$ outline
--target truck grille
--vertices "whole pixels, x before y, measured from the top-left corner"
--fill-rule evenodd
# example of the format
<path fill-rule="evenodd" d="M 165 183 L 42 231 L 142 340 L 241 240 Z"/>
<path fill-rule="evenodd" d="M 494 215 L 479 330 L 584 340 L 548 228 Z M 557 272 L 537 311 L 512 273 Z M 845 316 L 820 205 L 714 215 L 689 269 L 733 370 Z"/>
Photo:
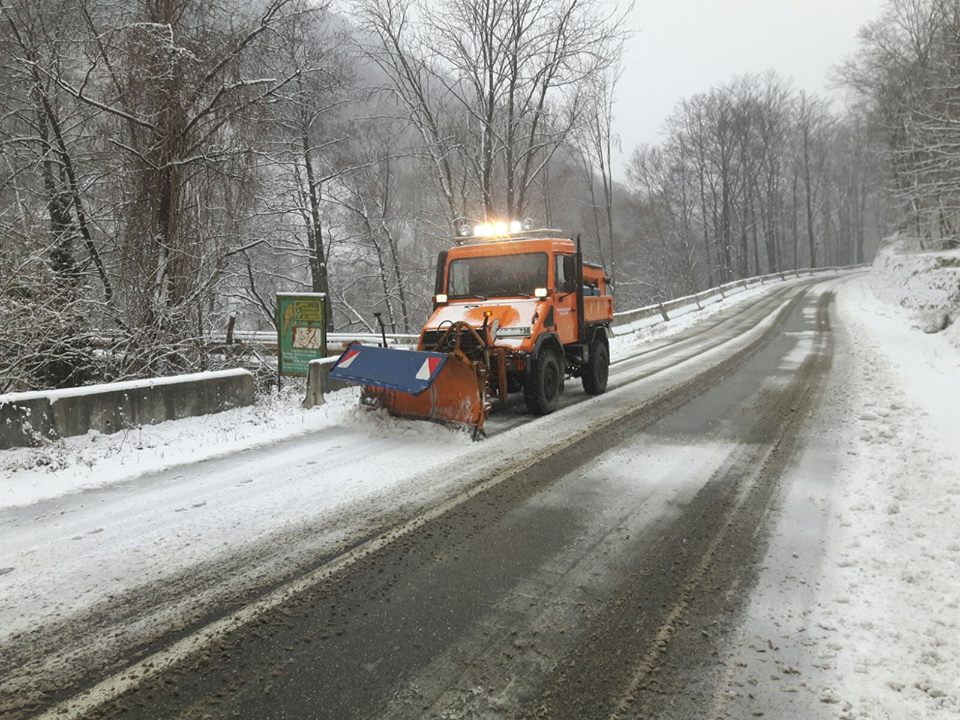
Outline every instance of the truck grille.
<path fill-rule="evenodd" d="M 446 330 L 442 330 L 429 330 L 424 333 L 423 338 L 423 350 L 441 352 L 450 352 L 454 349 L 455 343 L 455 338 L 453 334 L 448 335 L 443 347 L 438 347 L 437 344 L 441 336 L 445 334 Z M 478 359 L 483 349 L 472 334 L 466 331 L 460 331 L 460 348 L 466 355 L 472 359 Z"/>
<path fill-rule="evenodd" d="M 436 348 L 436 344 L 441 332 L 436 330 L 429 330 L 424 332 L 422 339 L 422 349 L 428 351 L 434 351 Z"/>

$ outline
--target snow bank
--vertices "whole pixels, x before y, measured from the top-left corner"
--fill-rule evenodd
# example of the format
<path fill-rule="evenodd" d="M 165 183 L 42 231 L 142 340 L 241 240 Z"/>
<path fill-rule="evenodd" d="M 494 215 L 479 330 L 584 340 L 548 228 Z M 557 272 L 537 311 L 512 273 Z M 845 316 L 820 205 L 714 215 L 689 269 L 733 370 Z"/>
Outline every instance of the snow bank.
<path fill-rule="evenodd" d="M 909 239 L 894 237 L 877 254 L 870 273 L 870 287 L 877 298 L 886 303 L 908 309 L 929 323 L 938 323 L 936 316 L 950 315 L 955 320 L 960 310 L 960 249 L 935 251 L 921 249 L 918 242 Z M 930 332 L 936 332 L 944 328 L 926 328 Z"/>
<path fill-rule="evenodd" d="M 823 679 L 841 704 L 841 718 L 960 718 L 960 509 L 960 450 L 956 443 L 960 387 L 960 355 L 940 336 L 920 336 L 904 322 L 904 311 L 880 304 L 863 281 L 855 280 L 838 292 L 839 316 L 850 339 L 850 372 L 844 380 L 851 413 L 837 430 L 837 443 L 844 449 L 839 497 L 834 498 L 833 519 L 826 543 L 827 562 L 812 623 L 825 636 L 820 663 L 834 675 Z M 931 287 L 926 280 L 914 279 L 914 283 Z M 918 267 L 911 260 L 900 267 Z"/>
<path fill-rule="evenodd" d="M 346 390 L 328 396 L 326 405 L 314 410 L 305 410 L 300 407 L 302 388 L 291 384 L 280 396 L 270 395 L 259 400 L 255 404 L 218 413 L 163 422 L 106 434 L 93 430 L 84 435 L 50 441 L 39 447 L 25 447 L 0 451 L 0 508 L 30 504 L 46 499 L 129 480 L 145 475 L 241 452 L 350 422 L 357 405 L 356 391 Z"/>
<path fill-rule="evenodd" d="M 954 347 L 960 351 L 960 318 L 955 317 L 953 322 L 944 333 L 945 339 Z"/>

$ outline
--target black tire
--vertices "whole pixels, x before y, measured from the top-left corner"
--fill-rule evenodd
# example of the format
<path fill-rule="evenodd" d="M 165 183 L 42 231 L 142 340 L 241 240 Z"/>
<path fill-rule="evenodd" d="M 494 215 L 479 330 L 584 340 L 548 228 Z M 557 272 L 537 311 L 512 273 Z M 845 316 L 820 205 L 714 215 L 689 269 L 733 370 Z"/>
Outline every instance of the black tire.
<path fill-rule="evenodd" d="M 589 362 L 583 367 L 581 377 L 583 387 L 585 392 L 590 395 L 599 395 L 604 393 L 607 388 L 609 369 L 609 346 L 606 337 L 598 333 L 590 347 Z"/>
<path fill-rule="evenodd" d="M 563 382 L 563 370 L 559 356 L 553 349 L 543 348 L 532 366 L 524 387 L 524 398 L 528 412 L 538 415 L 546 415 L 556 410 L 558 404 Z"/>

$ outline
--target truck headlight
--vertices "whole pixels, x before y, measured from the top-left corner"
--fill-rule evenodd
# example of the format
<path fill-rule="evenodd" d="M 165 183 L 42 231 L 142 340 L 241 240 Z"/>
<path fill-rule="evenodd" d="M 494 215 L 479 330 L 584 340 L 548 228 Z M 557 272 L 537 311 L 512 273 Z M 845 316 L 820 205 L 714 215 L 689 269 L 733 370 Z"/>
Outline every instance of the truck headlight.
<path fill-rule="evenodd" d="M 542 299 L 548 297 L 548 288 L 536 288 L 534 291 L 534 297 Z"/>
<path fill-rule="evenodd" d="M 438 304 L 445 304 L 448 300 L 448 296 L 445 294 L 438 294 L 434 296 L 434 302 Z"/>

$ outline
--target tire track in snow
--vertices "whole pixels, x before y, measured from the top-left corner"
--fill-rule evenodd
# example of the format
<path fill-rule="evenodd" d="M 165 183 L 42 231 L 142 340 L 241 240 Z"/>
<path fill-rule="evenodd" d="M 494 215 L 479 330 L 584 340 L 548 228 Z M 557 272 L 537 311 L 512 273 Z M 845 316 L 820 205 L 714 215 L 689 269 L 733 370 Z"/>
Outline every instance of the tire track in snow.
<path fill-rule="evenodd" d="M 815 382 L 829 370 L 833 349 L 828 310 L 833 294 L 823 294 L 818 307 L 818 338 L 815 351 L 806 359 L 785 388 L 771 396 L 752 432 L 693 500 L 684 520 L 668 528 L 651 553 L 626 580 L 618 593 L 584 633 L 586 639 L 561 662 L 540 696 L 530 701 L 520 715 L 525 718 L 576 719 L 587 717 L 607 717 L 613 720 L 655 717 L 705 717 L 713 698 L 691 696 L 688 683 L 700 671 L 719 672 L 713 651 L 716 640 L 704 631 L 727 619 L 748 594 L 753 572 L 750 559 L 762 546 L 766 518 L 779 486 L 779 477 L 795 452 L 801 424 L 819 400 L 820 388 Z"/>

